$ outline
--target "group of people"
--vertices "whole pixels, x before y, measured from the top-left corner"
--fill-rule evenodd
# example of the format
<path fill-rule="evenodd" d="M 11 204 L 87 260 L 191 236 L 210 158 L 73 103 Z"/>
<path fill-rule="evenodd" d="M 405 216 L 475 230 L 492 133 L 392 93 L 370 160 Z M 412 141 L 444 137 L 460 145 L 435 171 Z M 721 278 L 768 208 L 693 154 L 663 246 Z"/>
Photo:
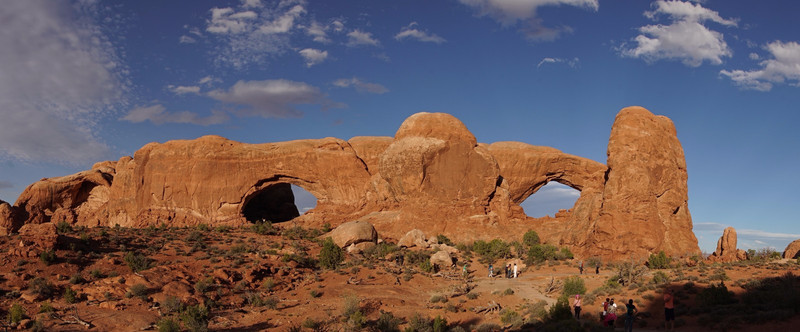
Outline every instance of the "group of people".
<path fill-rule="evenodd" d="M 670 289 L 666 289 L 663 296 L 665 315 L 665 327 L 670 330 L 674 330 L 674 322 L 675 318 L 674 309 L 674 292 Z M 614 302 L 614 298 L 606 298 L 602 305 L 603 311 L 599 314 L 604 326 L 614 326 L 617 318 L 617 306 Z M 624 305 L 626 306 L 625 316 L 625 331 L 628 332 L 632 331 L 635 318 L 638 312 L 637 307 L 633 304 L 633 299 L 629 299 L 628 303 Z M 582 300 L 581 296 L 577 294 L 574 299 L 573 306 L 576 319 L 580 320 Z"/>
<path fill-rule="evenodd" d="M 513 264 L 513 267 L 510 263 L 504 266 L 504 274 L 506 278 L 517 278 L 518 274 L 518 268 L 516 263 Z M 488 277 L 491 278 L 495 277 L 493 265 L 490 263 L 488 267 Z"/>

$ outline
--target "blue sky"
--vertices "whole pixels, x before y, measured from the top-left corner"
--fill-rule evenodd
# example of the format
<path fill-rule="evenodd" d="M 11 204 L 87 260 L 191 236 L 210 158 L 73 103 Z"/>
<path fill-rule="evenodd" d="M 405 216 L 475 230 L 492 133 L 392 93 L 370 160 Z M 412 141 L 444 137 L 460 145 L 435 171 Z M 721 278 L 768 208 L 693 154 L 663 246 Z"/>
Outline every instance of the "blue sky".
<path fill-rule="evenodd" d="M 0 199 L 13 202 L 27 185 L 44 177 L 62 176 L 89 168 L 95 162 L 130 155 L 146 143 L 214 134 L 249 143 L 325 137 L 392 136 L 406 116 L 422 111 L 451 113 L 463 121 L 480 142 L 518 141 L 555 148 L 604 163 L 609 133 L 616 113 L 625 106 L 638 105 L 673 119 L 686 155 L 689 175 L 689 205 L 702 250 L 711 251 L 726 225 L 738 229 L 741 249 L 772 246 L 780 250 L 800 235 L 797 213 L 800 157 L 800 135 L 795 128 L 800 119 L 800 21 L 795 18 L 800 6 L 796 1 L 699 0 L 695 1 L 572 0 L 312 1 L 42 1 L 5 1 L 0 9 L 0 169 Z M 550 186 L 533 197 L 548 206 L 568 208 L 576 193 Z M 535 213 L 531 198 L 525 202 L 526 212 Z"/>

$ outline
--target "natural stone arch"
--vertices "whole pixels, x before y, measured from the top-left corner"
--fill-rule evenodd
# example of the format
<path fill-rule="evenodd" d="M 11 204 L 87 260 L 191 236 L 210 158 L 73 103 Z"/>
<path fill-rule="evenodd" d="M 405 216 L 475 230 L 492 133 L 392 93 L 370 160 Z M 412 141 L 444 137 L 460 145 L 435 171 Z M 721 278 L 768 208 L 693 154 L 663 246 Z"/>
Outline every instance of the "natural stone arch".
<path fill-rule="evenodd" d="M 546 181 L 546 182 L 536 185 L 531 193 L 525 197 L 522 201 L 518 203 L 521 206 L 528 204 L 535 204 L 541 196 L 535 196 L 542 189 L 552 183 L 556 183 L 560 184 L 577 191 L 580 197 L 581 190 L 567 183 L 563 183 L 560 179 L 556 178 L 556 179 Z M 569 207 L 561 205 L 558 210 L 573 210 L 575 206 L 578 202 L 578 198 L 577 196 Z M 527 210 L 528 206 L 524 206 L 523 209 L 525 209 L 525 214 L 530 217 L 537 218 L 537 217 L 533 215 Z M 557 212 L 553 210 L 553 213 L 547 215 L 553 215 L 555 216 Z"/>
<path fill-rule="evenodd" d="M 250 222 L 255 222 L 263 219 L 268 220 L 274 223 L 288 221 L 298 217 L 301 215 L 295 203 L 295 198 L 291 186 L 295 185 L 311 193 L 318 201 L 322 200 L 326 197 L 320 197 L 320 193 L 313 191 L 307 182 L 297 178 L 276 176 L 271 178 L 260 180 L 246 192 L 242 195 L 241 216 Z"/>

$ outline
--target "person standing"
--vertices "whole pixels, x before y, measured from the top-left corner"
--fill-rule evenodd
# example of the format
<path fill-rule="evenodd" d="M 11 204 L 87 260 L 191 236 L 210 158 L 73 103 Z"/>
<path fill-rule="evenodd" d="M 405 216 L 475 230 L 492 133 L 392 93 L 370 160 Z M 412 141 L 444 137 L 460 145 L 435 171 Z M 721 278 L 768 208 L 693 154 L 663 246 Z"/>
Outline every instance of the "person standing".
<path fill-rule="evenodd" d="M 603 310 L 601 314 L 601 321 L 605 322 L 605 317 L 607 313 L 610 299 L 608 298 L 606 298 L 604 302 L 602 304 Z"/>
<path fill-rule="evenodd" d="M 607 313 L 604 321 L 606 326 L 611 326 L 613 327 L 617 318 L 616 311 L 617 306 L 614 302 L 614 299 L 612 298 L 609 303 Z"/>
<path fill-rule="evenodd" d="M 579 273 L 581 274 L 583 273 L 584 265 L 583 267 L 583 262 L 582 260 L 579 264 Z"/>
<path fill-rule="evenodd" d="M 597 263 L 596 266 L 596 274 L 599 275 L 599 273 L 600 263 Z"/>
<path fill-rule="evenodd" d="M 582 301 L 580 295 L 576 293 L 574 301 L 574 306 L 575 318 L 580 321 L 581 303 Z"/>
<path fill-rule="evenodd" d="M 632 299 L 629 299 L 628 303 L 626 304 L 627 312 L 626 310 L 625 332 L 632 332 L 633 324 L 635 317 L 635 316 L 638 312 L 638 310 L 634 304 Z"/>
<path fill-rule="evenodd" d="M 488 274 L 489 278 L 492 278 L 493 276 L 493 265 L 490 263 L 488 267 Z"/>
<path fill-rule="evenodd" d="M 508 264 L 504 266 L 504 274 L 507 279 L 509 276 L 509 270 L 510 264 Z"/>
<path fill-rule="evenodd" d="M 663 296 L 665 312 L 665 327 L 669 329 L 670 331 L 674 330 L 674 322 L 675 318 L 674 309 L 674 292 L 670 289 L 666 289 Z"/>
<path fill-rule="evenodd" d="M 513 270 L 513 277 L 516 278 L 517 278 L 518 274 L 518 268 L 516 263 L 514 263 Z"/>

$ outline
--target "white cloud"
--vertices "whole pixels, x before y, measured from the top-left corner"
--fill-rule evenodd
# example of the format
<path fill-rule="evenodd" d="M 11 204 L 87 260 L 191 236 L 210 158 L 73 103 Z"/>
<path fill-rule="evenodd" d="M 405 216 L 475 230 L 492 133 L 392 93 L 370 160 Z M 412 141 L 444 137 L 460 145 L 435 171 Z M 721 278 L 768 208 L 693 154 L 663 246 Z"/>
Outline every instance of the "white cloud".
<path fill-rule="evenodd" d="M 0 189 L 14 188 L 13 187 L 15 186 L 10 182 L 8 181 L 4 181 L 0 180 Z"/>
<path fill-rule="evenodd" d="M 259 2 L 244 1 L 239 7 L 214 8 L 210 10 L 211 17 L 207 22 L 205 30 L 211 34 L 212 41 L 216 42 L 216 46 L 212 52 L 216 64 L 242 68 L 252 65 L 264 64 L 270 58 L 284 53 L 290 50 L 290 35 L 301 26 L 297 21 L 302 20 L 306 12 L 304 0 L 284 0 L 267 7 Z"/>
<path fill-rule="evenodd" d="M 0 119 L 0 159 L 12 159 L 34 162 L 51 162 L 73 164 L 83 164 L 106 157 L 109 147 L 97 137 L 94 130 L 101 119 L 115 112 L 116 107 L 124 104 L 128 84 L 124 75 L 126 71 L 107 35 L 108 30 L 93 20 L 104 14 L 102 8 L 93 8 L 91 4 L 72 7 L 66 2 L 57 2 L 32 0 L 2 3 L 2 28 L 0 32 Z"/>
<path fill-rule="evenodd" d="M 149 121 L 157 125 L 168 123 L 178 123 L 193 124 L 205 126 L 223 123 L 228 121 L 229 117 L 224 113 L 217 111 L 212 111 L 212 115 L 206 117 L 202 117 L 195 113 L 187 111 L 172 113 L 167 112 L 163 105 L 157 104 L 152 106 L 136 108 L 132 110 L 125 116 L 120 119 L 134 123 L 139 123 Z"/>
<path fill-rule="evenodd" d="M 770 53 L 771 58 L 760 61 L 761 69 L 748 71 L 742 70 L 721 70 L 720 74 L 728 77 L 737 85 L 743 88 L 764 91 L 772 90 L 773 84 L 787 83 L 794 86 L 800 86 L 800 45 L 796 42 L 788 42 L 774 41 L 763 47 Z"/>
<path fill-rule="evenodd" d="M 318 22 L 313 21 L 310 26 L 306 27 L 306 31 L 307 35 L 311 36 L 313 41 L 327 44 L 331 42 L 331 41 L 328 37 L 326 32 L 327 28 Z"/>
<path fill-rule="evenodd" d="M 750 53 L 749 56 L 750 59 L 753 60 L 757 60 L 761 57 L 756 53 Z"/>
<path fill-rule="evenodd" d="M 677 1 L 655 1 L 652 6 L 656 9 L 643 13 L 646 17 L 656 20 L 658 16 L 667 15 L 673 22 L 669 25 L 649 25 L 638 28 L 641 34 L 632 39 L 637 43 L 635 47 L 629 47 L 622 45 L 619 49 L 623 56 L 642 59 L 648 62 L 652 62 L 660 60 L 679 60 L 687 66 L 698 67 L 705 61 L 718 65 L 722 63 L 722 58 L 732 56 L 732 52 L 725 41 L 722 33 L 710 29 L 701 23 L 709 21 L 726 26 L 737 26 L 736 20 L 730 19 L 724 19 L 716 12 L 703 7 L 699 4 Z"/>
<path fill-rule="evenodd" d="M 242 2 L 242 6 L 245 8 L 259 8 L 263 6 L 263 5 L 260 0 L 243 0 Z"/>
<path fill-rule="evenodd" d="M 572 59 L 556 58 L 547 57 L 545 58 L 544 58 L 538 63 L 537 68 L 540 68 L 542 65 L 547 64 L 555 64 L 562 63 L 566 64 L 570 67 L 575 68 L 579 65 L 580 61 L 577 57 Z"/>
<path fill-rule="evenodd" d="M 293 105 L 304 104 L 314 104 L 321 105 L 323 109 L 333 107 L 343 107 L 343 105 L 330 101 L 315 87 L 305 83 L 286 80 L 266 80 L 262 81 L 239 81 L 227 91 L 221 90 L 215 90 L 208 93 L 211 98 L 228 103 L 249 106 L 238 110 L 238 115 L 245 116 L 276 117 L 281 118 L 302 116 L 302 112 L 293 107 Z"/>
<path fill-rule="evenodd" d="M 169 91 L 173 92 L 177 95 L 190 94 L 188 93 L 195 94 L 199 94 L 200 92 L 200 87 L 198 86 L 182 86 L 168 85 L 167 87 Z"/>
<path fill-rule="evenodd" d="M 380 84 L 361 81 L 360 79 L 354 77 L 347 79 L 339 79 L 333 82 L 333 85 L 344 88 L 353 86 L 357 91 L 361 92 L 365 92 L 377 94 L 382 94 L 388 92 L 389 90 Z"/>
<path fill-rule="evenodd" d="M 181 35 L 179 39 L 179 43 L 184 44 L 189 44 L 196 43 L 196 40 L 192 37 L 184 35 Z"/>
<path fill-rule="evenodd" d="M 347 34 L 348 38 L 347 46 L 353 47 L 362 45 L 369 46 L 377 46 L 380 44 L 378 40 L 372 37 L 372 34 L 368 32 L 364 32 L 357 29 Z"/>
<path fill-rule="evenodd" d="M 217 82 L 221 82 L 221 80 L 212 76 L 208 75 L 210 76 L 206 76 L 200 79 L 197 83 L 201 85 L 212 85 L 212 83 Z"/>
<path fill-rule="evenodd" d="M 458 0 L 463 4 L 475 8 L 480 16 L 488 16 L 498 21 L 504 26 L 511 26 L 523 22 L 524 26 L 521 30 L 529 39 L 541 41 L 557 39 L 562 33 L 568 33 L 573 30 L 566 26 L 555 28 L 546 27 L 542 24 L 542 20 L 537 16 L 537 8 L 545 6 L 552 6 L 567 5 L 597 11 L 599 8 L 599 0 Z"/>
<path fill-rule="evenodd" d="M 402 28 L 400 32 L 393 37 L 397 40 L 400 40 L 408 38 L 415 39 L 422 42 L 432 42 L 438 44 L 440 44 L 447 41 L 445 39 L 435 34 L 429 34 L 428 32 L 422 31 L 415 27 L 418 26 L 417 22 L 412 22 L 407 26 Z"/>
<path fill-rule="evenodd" d="M 306 48 L 297 52 L 305 59 L 307 67 L 310 67 L 317 64 L 321 63 L 326 60 L 328 56 L 328 52 L 310 48 Z"/>

